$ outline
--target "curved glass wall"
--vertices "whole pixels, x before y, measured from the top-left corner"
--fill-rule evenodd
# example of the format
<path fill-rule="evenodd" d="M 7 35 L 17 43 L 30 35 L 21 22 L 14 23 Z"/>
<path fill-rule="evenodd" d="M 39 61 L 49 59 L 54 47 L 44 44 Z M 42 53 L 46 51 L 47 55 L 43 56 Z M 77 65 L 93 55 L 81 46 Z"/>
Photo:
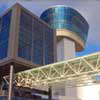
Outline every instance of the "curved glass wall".
<path fill-rule="evenodd" d="M 89 26 L 85 19 L 75 10 L 71 8 L 63 6 L 57 6 L 50 8 L 45 11 L 41 14 L 40 18 L 49 24 L 50 24 L 50 26 L 54 29 L 67 29 L 75 33 L 76 33 L 76 35 L 80 36 L 81 39 L 85 41 L 83 42 L 86 42 L 88 33 Z"/>

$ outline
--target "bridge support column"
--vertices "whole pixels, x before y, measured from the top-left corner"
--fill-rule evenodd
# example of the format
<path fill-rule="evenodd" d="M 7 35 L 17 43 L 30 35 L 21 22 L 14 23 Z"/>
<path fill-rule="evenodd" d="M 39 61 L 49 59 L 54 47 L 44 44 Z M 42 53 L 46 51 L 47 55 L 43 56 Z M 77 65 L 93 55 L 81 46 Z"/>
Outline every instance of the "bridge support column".
<path fill-rule="evenodd" d="M 49 86 L 48 93 L 48 100 L 52 100 L 52 88 L 53 87 Z"/>
<path fill-rule="evenodd" d="M 8 96 L 8 100 L 12 100 L 12 92 L 13 80 L 13 76 L 14 66 L 12 65 L 10 65 L 10 69 L 9 78 L 9 89 Z"/>

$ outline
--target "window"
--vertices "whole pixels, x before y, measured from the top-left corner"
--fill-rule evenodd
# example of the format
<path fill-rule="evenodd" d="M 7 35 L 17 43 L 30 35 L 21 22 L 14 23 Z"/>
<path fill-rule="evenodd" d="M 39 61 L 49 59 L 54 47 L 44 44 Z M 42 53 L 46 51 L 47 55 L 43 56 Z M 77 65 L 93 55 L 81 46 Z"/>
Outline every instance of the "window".
<path fill-rule="evenodd" d="M 45 49 L 45 53 L 44 51 L 45 55 L 45 64 L 49 64 L 53 62 L 54 62 L 54 56 L 53 58 L 54 54 L 54 43 L 53 39 L 54 41 L 53 37 L 54 39 L 53 35 L 54 37 L 53 32 L 51 29 L 47 28 L 45 28 L 45 45 L 44 43 Z"/>
<path fill-rule="evenodd" d="M 32 17 L 28 15 L 28 14 L 23 11 L 21 12 L 20 23 L 19 38 L 19 43 L 18 52 L 18 56 L 19 56 L 27 60 L 31 60 L 32 50 Z"/>
<path fill-rule="evenodd" d="M 10 27 L 11 15 L 11 11 L 10 11 L 4 15 L 1 19 L 1 24 L 0 37 L 0 59 L 2 59 L 6 57 L 7 57 L 8 47 L 9 35 Z"/>
<path fill-rule="evenodd" d="M 21 11 L 20 22 L 20 26 L 19 37 L 18 56 L 26 60 L 28 60 L 36 64 L 42 65 L 45 64 L 53 63 L 54 61 L 54 57 L 53 52 L 54 54 L 53 44 L 54 40 L 53 38 L 54 34 L 53 36 L 53 31 L 52 29 L 48 27 L 42 22 L 37 18 L 32 16 L 26 12 L 22 10 Z"/>
<path fill-rule="evenodd" d="M 39 64 L 43 64 L 43 35 L 44 31 L 43 33 L 43 27 L 42 29 L 43 25 L 38 19 L 34 18 L 33 21 L 33 35 L 34 33 L 33 38 L 33 58 L 32 56 L 33 60 L 33 63 Z"/>
<path fill-rule="evenodd" d="M 1 17 L 0 19 L 0 32 L 1 30 Z"/>
<path fill-rule="evenodd" d="M 88 24 L 85 20 L 78 12 L 71 8 L 67 7 L 55 7 L 51 8 L 45 11 L 40 17 L 40 18 L 46 22 L 54 29 L 66 29 L 71 31 L 74 32 L 73 35 L 74 33 L 79 36 L 80 36 L 80 37 L 84 42 L 85 43 L 87 39 L 88 31 Z"/>

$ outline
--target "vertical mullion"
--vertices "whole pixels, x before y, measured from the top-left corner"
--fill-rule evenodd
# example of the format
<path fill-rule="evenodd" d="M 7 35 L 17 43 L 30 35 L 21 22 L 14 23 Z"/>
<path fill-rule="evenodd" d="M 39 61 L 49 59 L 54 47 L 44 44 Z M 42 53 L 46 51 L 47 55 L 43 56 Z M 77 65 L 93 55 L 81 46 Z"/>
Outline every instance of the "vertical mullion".
<path fill-rule="evenodd" d="M 34 48 L 33 50 L 34 46 L 33 43 L 34 45 L 34 36 L 33 38 L 34 34 L 34 31 L 33 33 L 34 29 L 34 25 L 33 27 L 34 23 L 34 19 L 32 17 L 32 46 L 31 55 L 32 53 L 31 60 L 33 64 L 34 59 L 33 58 L 34 54 L 33 56 L 33 52 Z"/>

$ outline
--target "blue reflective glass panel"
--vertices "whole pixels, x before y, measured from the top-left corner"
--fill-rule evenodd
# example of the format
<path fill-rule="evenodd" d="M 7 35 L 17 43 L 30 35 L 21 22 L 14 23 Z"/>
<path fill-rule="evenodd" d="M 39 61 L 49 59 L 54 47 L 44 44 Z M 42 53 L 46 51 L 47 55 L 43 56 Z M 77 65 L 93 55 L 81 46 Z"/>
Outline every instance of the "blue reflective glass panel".
<path fill-rule="evenodd" d="M 27 60 L 31 61 L 32 49 L 32 17 L 30 15 L 23 11 L 21 11 L 20 22 L 19 38 L 18 55 L 18 56 L 25 59 L 26 60 Z"/>
<path fill-rule="evenodd" d="M 11 15 L 11 11 L 10 11 L 4 15 L 1 19 L 1 23 L 0 36 L 0 59 L 2 59 L 6 57 L 7 57 L 8 48 L 9 34 L 10 29 Z"/>
<path fill-rule="evenodd" d="M 45 57 L 45 64 L 49 64 L 53 62 L 54 62 L 54 44 L 53 39 L 54 41 L 54 34 L 53 36 L 54 33 L 52 32 L 54 31 L 48 28 L 46 28 L 44 34 L 45 32 L 45 41 L 44 45 L 45 49 L 45 55 L 44 53 Z"/>
<path fill-rule="evenodd" d="M 53 45 L 54 41 L 53 37 L 54 39 L 53 29 L 52 29 L 43 23 L 39 18 L 35 17 L 34 17 L 25 11 L 21 10 L 20 23 L 19 38 L 18 37 L 19 42 L 18 47 L 18 56 L 26 60 L 33 62 L 34 64 L 38 64 L 40 65 L 52 63 L 54 62 L 54 47 Z"/>
<path fill-rule="evenodd" d="M 1 17 L 0 19 L 0 32 L 1 30 Z"/>
<path fill-rule="evenodd" d="M 34 32 L 33 39 L 33 62 L 35 62 L 37 64 L 43 64 L 44 63 L 43 60 L 43 47 L 44 43 L 43 45 L 44 39 L 43 41 L 44 37 L 43 27 L 44 25 L 36 18 L 34 18 L 33 21 L 33 34 Z"/>
<path fill-rule="evenodd" d="M 56 6 L 58 7 L 53 7 L 48 9 L 41 14 L 40 18 L 49 24 L 50 24 L 50 26 L 54 29 L 67 29 L 73 32 L 77 35 L 80 36 L 80 37 L 84 42 L 85 43 L 87 39 L 88 32 L 89 26 L 85 19 L 75 10 L 71 8 L 62 6 Z"/>

